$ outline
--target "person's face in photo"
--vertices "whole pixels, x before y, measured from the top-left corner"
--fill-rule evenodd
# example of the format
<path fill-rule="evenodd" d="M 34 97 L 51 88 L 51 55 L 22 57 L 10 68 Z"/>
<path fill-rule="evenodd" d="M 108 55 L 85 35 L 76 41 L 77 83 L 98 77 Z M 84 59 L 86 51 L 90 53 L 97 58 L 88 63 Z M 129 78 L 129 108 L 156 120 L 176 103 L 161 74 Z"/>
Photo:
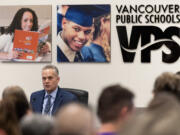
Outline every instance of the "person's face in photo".
<path fill-rule="evenodd" d="M 22 30 L 27 31 L 31 31 L 33 24 L 33 16 L 31 12 L 28 11 L 24 12 L 24 13 L 21 20 L 21 26 Z"/>
<path fill-rule="evenodd" d="M 59 78 L 55 71 L 52 69 L 46 69 L 42 71 L 42 80 L 44 88 L 48 93 L 50 93 L 55 90 L 58 85 L 60 79 Z"/>
<path fill-rule="evenodd" d="M 84 27 L 77 24 L 71 21 L 69 21 L 65 19 L 64 18 L 62 24 L 63 30 L 62 37 L 64 41 L 73 51 L 78 51 L 86 44 L 90 37 L 91 33 L 92 27 Z"/>

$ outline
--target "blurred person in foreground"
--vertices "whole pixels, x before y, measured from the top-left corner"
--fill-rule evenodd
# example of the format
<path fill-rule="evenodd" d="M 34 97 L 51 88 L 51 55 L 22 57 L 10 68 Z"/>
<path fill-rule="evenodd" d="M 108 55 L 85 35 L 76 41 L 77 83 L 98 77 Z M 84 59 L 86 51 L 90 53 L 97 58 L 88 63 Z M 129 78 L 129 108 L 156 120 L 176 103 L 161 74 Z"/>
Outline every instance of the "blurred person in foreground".
<path fill-rule="evenodd" d="M 20 127 L 21 129 L 22 135 L 55 135 L 53 134 L 54 126 L 54 120 L 50 117 L 44 115 L 36 114 L 31 114 L 33 115 L 28 115 L 24 117 L 23 118 L 20 123 Z"/>
<path fill-rule="evenodd" d="M 17 116 L 19 122 L 20 120 L 23 116 L 32 112 L 30 106 L 30 105 L 25 94 L 24 90 L 19 86 L 15 85 L 16 86 L 9 86 L 4 89 L 3 92 L 2 96 L 3 100 L 11 98 L 13 105 L 14 103 L 15 109 L 15 113 Z"/>
<path fill-rule="evenodd" d="M 98 132 L 99 135 L 116 135 L 116 134 L 118 127 L 122 126 L 132 112 L 134 107 L 133 102 L 134 94 L 129 90 L 119 85 L 111 85 L 113 86 L 109 86 L 103 89 L 102 93 L 100 95 L 98 102 L 97 113 L 102 125 L 101 126 Z"/>
<path fill-rule="evenodd" d="M 0 101 L 0 135 L 21 135 L 21 132 L 20 131 L 18 119 L 16 113 L 13 113 L 16 111 L 15 106 L 13 102 L 13 101 L 12 97 L 8 97 L 10 98 L 2 99 L 4 100 Z"/>
<path fill-rule="evenodd" d="M 163 92 L 160 94 L 156 95 L 145 110 L 145 111 L 140 114 L 137 114 L 133 116 L 133 118 L 128 121 L 120 131 L 119 129 L 119 134 L 124 135 L 180 135 L 180 127 L 179 129 L 180 121 L 180 105 L 178 100 L 171 94 L 166 93 L 168 92 Z"/>
<path fill-rule="evenodd" d="M 161 94 L 161 92 L 167 92 L 168 94 L 172 94 L 174 96 L 180 101 L 180 76 L 176 74 L 169 72 L 165 72 L 163 73 L 156 78 L 154 85 L 153 93 L 155 97 L 157 94 Z"/>
<path fill-rule="evenodd" d="M 180 102 L 179 104 L 180 96 L 180 78 L 178 75 L 168 72 L 164 72 L 156 78 L 154 85 L 153 92 L 154 96 L 150 103 L 143 113 L 134 115 L 132 119 L 127 122 L 123 129 L 123 131 L 121 130 L 118 132 L 122 135 L 145 135 L 143 134 L 150 135 L 179 135 L 180 133 L 179 125 L 180 123 Z"/>
<path fill-rule="evenodd" d="M 55 129 L 56 135 L 95 135 L 96 131 L 95 132 L 95 127 L 94 116 L 90 108 L 89 107 L 84 105 L 85 104 L 75 103 L 71 103 L 62 107 L 57 114 L 56 119 L 55 117 L 56 122 L 56 126 Z"/>

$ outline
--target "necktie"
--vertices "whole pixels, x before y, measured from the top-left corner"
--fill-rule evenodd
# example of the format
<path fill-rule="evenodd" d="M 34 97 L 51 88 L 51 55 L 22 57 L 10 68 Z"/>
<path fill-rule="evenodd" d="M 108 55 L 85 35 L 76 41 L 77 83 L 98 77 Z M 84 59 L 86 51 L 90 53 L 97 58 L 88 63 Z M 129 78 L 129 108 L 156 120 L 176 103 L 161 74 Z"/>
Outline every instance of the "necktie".
<path fill-rule="evenodd" d="M 82 58 L 80 52 L 76 52 L 74 61 L 77 62 L 81 62 L 82 60 Z"/>
<path fill-rule="evenodd" d="M 50 114 L 51 102 L 51 95 L 47 95 L 47 97 L 48 99 L 46 104 L 45 107 L 44 113 L 46 114 Z"/>

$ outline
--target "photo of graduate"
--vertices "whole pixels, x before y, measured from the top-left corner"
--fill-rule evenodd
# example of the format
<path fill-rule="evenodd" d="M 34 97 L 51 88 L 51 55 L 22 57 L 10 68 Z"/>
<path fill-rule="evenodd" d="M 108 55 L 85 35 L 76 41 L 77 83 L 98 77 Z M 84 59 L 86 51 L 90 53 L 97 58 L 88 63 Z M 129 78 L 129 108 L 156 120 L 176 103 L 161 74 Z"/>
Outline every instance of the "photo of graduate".
<path fill-rule="evenodd" d="M 110 50 L 110 5 L 61 5 L 57 6 L 57 62 L 110 62 L 110 55 L 111 57 Z"/>
<path fill-rule="evenodd" d="M 51 6 L 45 5 L 47 6 L 39 6 L 41 5 L 34 6 L 30 5 L 27 5 L 23 6 L 1 6 L 0 9 L 0 20 L 1 18 L 0 25 L 0 60 L 4 61 L 19 62 L 51 62 L 51 10 Z"/>

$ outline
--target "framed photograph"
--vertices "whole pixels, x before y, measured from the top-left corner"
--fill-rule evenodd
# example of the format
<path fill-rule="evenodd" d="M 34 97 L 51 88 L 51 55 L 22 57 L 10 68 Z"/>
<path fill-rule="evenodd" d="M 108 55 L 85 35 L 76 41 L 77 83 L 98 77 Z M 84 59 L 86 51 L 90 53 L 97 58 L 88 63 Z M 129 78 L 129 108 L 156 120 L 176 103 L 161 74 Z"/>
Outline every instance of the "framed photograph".
<path fill-rule="evenodd" d="M 51 26 L 52 7 L 49 5 L 40 5 L 30 6 L 27 5 L 23 6 L 0 6 L 0 20 L 1 18 L 0 27 L 0 60 L 2 61 L 19 62 L 51 62 L 51 47 L 52 43 L 51 30 L 52 24 Z"/>
<path fill-rule="evenodd" d="M 110 33 L 111 29 L 110 28 L 111 24 L 110 5 L 106 4 L 102 5 L 58 5 L 57 8 L 57 62 L 61 63 L 62 62 L 68 62 L 72 63 L 77 62 L 90 62 L 107 63 L 111 61 L 111 52 L 110 37 Z"/>

